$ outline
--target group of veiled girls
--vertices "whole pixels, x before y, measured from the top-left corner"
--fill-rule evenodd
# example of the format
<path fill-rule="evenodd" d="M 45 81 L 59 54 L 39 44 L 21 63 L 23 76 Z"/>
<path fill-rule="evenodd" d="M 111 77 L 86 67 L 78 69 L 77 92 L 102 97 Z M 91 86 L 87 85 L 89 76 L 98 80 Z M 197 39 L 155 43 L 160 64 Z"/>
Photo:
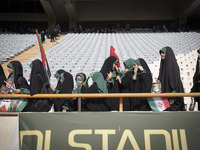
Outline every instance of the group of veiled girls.
<path fill-rule="evenodd" d="M 54 75 L 57 80 L 57 85 L 53 91 L 55 94 L 74 93 L 151 93 L 152 85 L 152 74 L 145 60 L 141 58 L 135 59 L 131 58 L 123 62 L 125 69 L 121 72 L 116 68 L 119 61 L 116 57 L 110 56 L 105 61 L 100 71 L 93 73 L 89 78 L 83 73 L 78 73 L 75 77 L 75 85 L 74 87 L 73 76 L 64 70 L 58 70 Z M 7 80 L 1 66 L 0 71 L 1 75 L 0 78 L 0 86 L 4 85 L 8 88 L 12 87 L 14 93 L 28 94 L 32 95 L 36 94 L 40 94 L 45 85 L 49 85 L 49 81 L 41 61 L 37 59 L 31 63 L 30 86 L 23 76 L 23 71 L 21 63 L 18 61 L 12 61 L 7 65 L 9 73 Z M 161 82 L 162 92 L 166 93 L 177 92 L 184 92 L 183 85 L 180 76 L 180 71 L 173 50 L 169 47 L 165 47 L 159 51 L 161 58 L 158 82 Z M 26 102 L 19 111 L 28 112 L 34 112 L 49 111 L 53 105 L 56 112 L 77 111 L 78 107 L 78 98 L 58 98 L 53 100 L 41 99 L 25 99 Z M 81 107 L 82 111 L 115 111 L 119 110 L 119 98 L 81 98 Z M 147 98 L 127 97 L 123 99 L 123 111 L 151 111 L 152 109 L 149 104 Z M 177 98 L 168 98 L 170 106 L 166 111 L 183 111 L 185 110 L 183 97 Z M 194 80 L 194 85 L 191 92 L 200 92 L 200 73 L 199 69 L 200 57 L 200 50 L 198 50 L 198 55 L 196 71 L 193 78 Z M 196 101 L 198 101 L 197 97 Z"/>

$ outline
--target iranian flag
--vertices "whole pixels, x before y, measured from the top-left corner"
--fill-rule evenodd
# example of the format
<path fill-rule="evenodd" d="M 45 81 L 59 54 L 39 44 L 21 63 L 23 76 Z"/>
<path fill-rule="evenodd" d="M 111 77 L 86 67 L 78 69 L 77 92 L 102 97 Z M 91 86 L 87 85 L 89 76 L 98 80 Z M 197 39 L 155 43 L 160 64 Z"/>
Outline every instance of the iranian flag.
<path fill-rule="evenodd" d="M 48 63 L 47 59 L 43 46 L 43 44 L 42 44 L 40 36 L 36 28 L 36 33 L 39 45 L 40 49 L 42 62 L 43 66 L 45 69 L 47 73 L 49 79 L 51 77 L 51 73 Z"/>
<path fill-rule="evenodd" d="M 119 57 L 118 56 L 115 52 L 115 50 L 113 46 L 111 46 L 110 49 L 110 56 L 115 56 L 119 61 Z M 120 62 L 118 62 L 117 67 L 120 68 Z"/>
<path fill-rule="evenodd" d="M 166 97 L 148 97 L 147 99 L 149 104 L 153 111 L 157 112 L 161 112 L 170 107 L 168 100 Z"/>

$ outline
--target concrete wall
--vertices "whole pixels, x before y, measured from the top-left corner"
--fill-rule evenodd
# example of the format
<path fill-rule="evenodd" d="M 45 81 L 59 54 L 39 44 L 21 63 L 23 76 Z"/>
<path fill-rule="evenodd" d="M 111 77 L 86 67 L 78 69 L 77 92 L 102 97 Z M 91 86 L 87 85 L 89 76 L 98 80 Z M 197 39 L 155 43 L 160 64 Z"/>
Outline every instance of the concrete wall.
<path fill-rule="evenodd" d="M 128 1 L 124 0 L 126 1 L 95 1 L 97 2 L 88 1 L 80 2 L 79 0 L 78 7 L 78 21 L 100 21 L 105 20 L 103 21 L 110 20 L 171 20 L 175 19 L 175 9 L 174 2 L 165 0 L 160 1 L 156 0 L 150 1 L 141 0 L 133 1 Z"/>
<path fill-rule="evenodd" d="M 14 135 L 17 122 L 18 118 L 18 116 L 15 117 L 11 116 L 13 117 L 4 116 L 0 116 L 0 149 L 5 150 L 10 150 Z"/>
<path fill-rule="evenodd" d="M 35 22 L 45 22 L 49 21 L 46 19 L 48 19 L 45 13 L 0 13 L 0 21 L 20 21 Z"/>

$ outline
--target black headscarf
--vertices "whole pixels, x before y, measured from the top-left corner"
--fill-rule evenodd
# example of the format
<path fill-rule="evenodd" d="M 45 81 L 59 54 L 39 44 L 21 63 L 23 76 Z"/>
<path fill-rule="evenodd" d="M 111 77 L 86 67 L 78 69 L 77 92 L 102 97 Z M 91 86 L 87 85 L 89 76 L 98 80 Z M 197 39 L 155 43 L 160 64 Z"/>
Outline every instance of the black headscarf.
<path fill-rule="evenodd" d="M 42 87 L 44 84 L 48 84 L 49 83 L 47 75 L 45 72 L 44 68 L 41 61 L 38 59 L 37 59 L 33 61 L 30 66 L 31 66 L 31 71 L 30 86 L 30 91 L 31 95 L 38 94 L 41 92 Z"/>
<path fill-rule="evenodd" d="M 159 78 L 158 78 L 161 82 L 162 92 L 168 93 L 175 92 L 184 92 L 183 85 L 181 80 L 179 67 L 176 60 L 174 53 L 170 47 L 166 47 L 161 50 L 162 52 L 166 52 L 165 59 L 162 59 L 161 62 L 160 67 Z M 175 100 L 173 104 L 166 110 L 173 111 L 184 111 L 185 109 L 184 105 L 184 101 L 182 97 L 178 97 L 180 98 L 172 98 Z"/>
<path fill-rule="evenodd" d="M 142 68 L 143 67 L 146 72 L 151 78 L 152 80 L 152 74 L 145 60 L 141 58 L 139 58 L 139 60 L 141 64 Z"/>
<path fill-rule="evenodd" d="M 60 78 L 60 74 L 66 72 L 62 69 L 61 69 L 57 71 L 55 75 L 55 77 Z M 55 89 L 58 90 L 60 90 L 61 82 L 60 80 L 59 80 Z"/>
<path fill-rule="evenodd" d="M 200 92 L 200 83 L 198 82 L 200 79 L 200 67 L 199 69 L 200 65 L 200 59 L 198 56 L 197 60 L 196 67 L 195 75 L 194 73 L 193 80 L 193 87 L 191 88 L 191 92 Z M 198 110 L 200 110 L 200 97 L 194 97 L 195 101 L 199 102 L 198 103 Z M 198 51 L 197 49 L 198 54 L 200 54 L 200 48 Z"/>
<path fill-rule="evenodd" d="M 86 75 L 83 73 L 81 72 L 77 74 L 76 75 L 75 79 L 76 83 L 76 90 L 75 88 L 72 92 L 73 94 L 78 93 L 84 93 L 88 86 L 87 87 L 87 83 L 83 83 L 88 79 L 86 79 Z M 85 100 L 83 97 L 81 100 L 81 110 L 83 111 L 87 110 L 87 106 L 86 105 Z M 77 111 L 78 109 L 78 98 L 77 98 L 73 100 L 73 103 L 74 111 Z M 80 76 L 82 80 L 82 85 L 79 85 L 79 82 L 78 84 L 77 77 Z"/>
<path fill-rule="evenodd" d="M 200 80 L 200 67 L 199 69 L 200 65 L 200 59 L 198 56 L 197 60 L 196 67 L 195 75 L 194 73 L 193 80 L 193 84 L 198 84 L 198 80 Z M 200 48 L 197 52 L 200 54 Z"/>
<path fill-rule="evenodd" d="M 144 70 L 145 71 L 142 71 L 138 70 L 137 77 L 137 79 L 132 82 L 133 86 L 133 89 L 130 90 L 134 93 L 149 93 L 151 92 L 152 84 L 152 75 L 150 70 L 147 64 L 144 59 L 140 58 L 136 60 L 135 59 L 136 64 L 142 66 Z M 150 111 L 151 109 L 146 98 L 139 97 L 141 98 L 130 98 L 131 100 L 131 110 L 138 111 Z"/>
<path fill-rule="evenodd" d="M 181 80 L 179 67 L 176 60 L 173 50 L 169 47 L 165 47 L 164 49 L 166 49 L 166 54 L 165 59 L 162 59 L 160 65 L 160 70 L 158 79 L 161 81 L 162 87 L 162 92 L 164 92 L 169 93 L 173 91 L 178 92 L 184 92 L 182 82 Z"/>
<path fill-rule="evenodd" d="M 65 81 L 63 81 L 61 82 L 60 91 L 60 93 L 71 93 L 73 89 L 74 85 L 73 81 L 73 77 L 70 73 L 66 72 L 62 73 L 61 74 L 61 79 Z"/>
<path fill-rule="evenodd" d="M 73 76 L 69 73 L 63 70 L 58 70 L 57 73 L 58 73 L 60 78 L 62 81 L 59 80 L 59 87 L 58 84 L 56 88 L 58 88 L 57 91 L 58 89 L 60 94 L 68 93 L 72 93 L 72 92 L 74 85 L 73 80 Z M 54 102 L 54 107 L 55 111 L 62 111 L 63 109 L 62 107 L 66 101 L 68 101 L 69 109 L 72 110 L 73 108 L 72 99 L 68 98 L 69 99 L 64 99 L 64 98 L 62 99 L 56 99 Z"/>
<path fill-rule="evenodd" d="M 107 58 L 104 63 L 100 71 L 103 75 L 105 80 L 107 77 L 107 73 L 111 73 L 109 72 L 112 71 L 113 64 L 117 61 L 118 61 L 116 57 L 112 56 L 111 56 Z"/>
<path fill-rule="evenodd" d="M 6 79 L 4 71 L 1 65 L 0 66 L 0 88 L 2 85 L 6 85 L 4 81 L 6 81 Z"/>
<path fill-rule="evenodd" d="M 14 81 L 13 81 L 15 85 L 16 90 L 17 89 L 21 88 L 19 86 L 18 80 L 22 77 L 23 77 L 23 71 L 22 64 L 18 61 L 14 61 L 10 62 L 7 66 L 12 69 L 13 69 Z M 8 78 L 10 78 L 12 74 L 9 74 Z"/>

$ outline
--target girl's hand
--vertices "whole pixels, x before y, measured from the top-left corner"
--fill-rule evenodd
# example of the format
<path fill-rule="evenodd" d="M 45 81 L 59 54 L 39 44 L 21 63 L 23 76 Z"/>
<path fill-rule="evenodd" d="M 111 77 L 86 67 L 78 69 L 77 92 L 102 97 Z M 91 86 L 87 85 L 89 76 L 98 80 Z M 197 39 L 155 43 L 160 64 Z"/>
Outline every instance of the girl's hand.
<path fill-rule="evenodd" d="M 119 75 L 118 77 L 117 75 L 116 80 L 118 80 L 121 85 L 121 79 Z"/>
<path fill-rule="evenodd" d="M 169 103 L 170 105 L 174 104 L 174 99 L 169 99 Z"/>
<path fill-rule="evenodd" d="M 141 66 L 140 66 L 137 68 L 141 71 L 144 71 L 144 68 Z"/>
<path fill-rule="evenodd" d="M 63 109 L 62 112 L 67 112 L 66 109 Z"/>
<path fill-rule="evenodd" d="M 126 69 L 123 71 L 124 73 L 128 72 L 128 69 Z"/>
<path fill-rule="evenodd" d="M 108 81 L 110 81 L 110 80 L 113 76 L 112 72 L 110 71 L 109 75 L 107 72 L 108 79 L 107 77 Z"/>
<path fill-rule="evenodd" d="M 134 71 L 134 75 L 137 75 L 138 68 L 135 68 Z"/>
<path fill-rule="evenodd" d="M 21 90 L 19 89 L 15 89 L 14 92 L 15 94 L 19 94 Z"/>

